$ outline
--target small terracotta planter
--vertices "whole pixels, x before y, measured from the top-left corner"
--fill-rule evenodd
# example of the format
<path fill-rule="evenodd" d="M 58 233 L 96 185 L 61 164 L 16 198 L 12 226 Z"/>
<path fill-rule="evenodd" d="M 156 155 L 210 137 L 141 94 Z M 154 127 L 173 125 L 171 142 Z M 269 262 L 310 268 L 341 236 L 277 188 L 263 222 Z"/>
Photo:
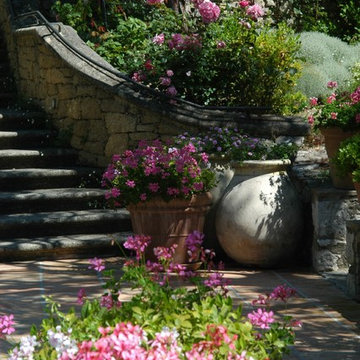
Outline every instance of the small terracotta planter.
<path fill-rule="evenodd" d="M 350 174 L 346 176 L 340 176 L 337 174 L 337 170 L 335 166 L 332 162 L 332 159 L 339 148 L 341 142 L 346 139 L 356 134 L 356 131 L 344 131 L 340 128 L 336 127 L 321 128 L 321 133 L 323 134 L 325 141 L 325 146 L 329 160 L 330 172 L 330 176 L 334 187 L 342 189 L 354 189 L 354 187 L 351 176 Z"/>
<path fill-rule="evenodd" d="M 130 213 L 133 230 L 134 234 L 139 234 L 151 236 L 152 241 L 145 254 L 147 259 L 154 260 L 153 248 L 160 246 L 164 246 L 169 247 L 174 244 L 178 244 L 174 257 L 174 263 L 187 263 L 188 259 L 186 245 L 185 241 L 188 235 L 195 230 L 202 232 L 205 220 L 205 216 L 211 206 L 212 198 L 210 193 L 195 195 L 190 199 L 174 199 L 167 202 L 161 199 L 155 199 L 134 205 L 129 205 L 127 208 Z"/>

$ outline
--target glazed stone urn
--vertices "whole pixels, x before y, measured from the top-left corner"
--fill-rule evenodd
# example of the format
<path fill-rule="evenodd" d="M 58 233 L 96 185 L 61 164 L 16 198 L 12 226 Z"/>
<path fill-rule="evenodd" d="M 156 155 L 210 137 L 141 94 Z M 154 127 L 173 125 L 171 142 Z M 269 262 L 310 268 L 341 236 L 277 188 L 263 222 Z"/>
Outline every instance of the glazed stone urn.
<path fill-rule="evenodd" d="M 286 171 L 287 167 L 291 164 L 289 160 L 267 160 L 263 161 L 245 161 L 240 164 L 231 164 L 234 171 L 234 176 L 224 193 L 217 207 L 216 216 L 216 232 L 219 243 L 227 255 L 241 264 L 266 268 L 273 267 L 280 267 L 290 262 L 298 247 L 302 236 L 303 222 L 302 205 L 295 188 Z"/>

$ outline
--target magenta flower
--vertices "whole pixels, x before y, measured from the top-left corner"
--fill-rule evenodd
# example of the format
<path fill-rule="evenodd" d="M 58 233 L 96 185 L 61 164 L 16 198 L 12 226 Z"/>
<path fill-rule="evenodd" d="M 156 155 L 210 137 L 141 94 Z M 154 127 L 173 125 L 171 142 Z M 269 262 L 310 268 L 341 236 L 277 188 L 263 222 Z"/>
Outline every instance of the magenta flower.
<path fill-rule="evenodd" d="M 6 315 L 0 316 L 0 336 L 1 338 L 1 334 L 9 335 L 15 332 L 15 328 L 13 326 L 15 323 L 13 314 L 9 314 L 11 315 Z"/>
<path fill-rule="evenodd" d="M 311 125 L 313 125 L 315 120 L 313 115 L 309 115 L 308 118 L 308 123 Z"/>
<path fill-rule="evenodd" d="M 254 20 L 256 20 L 264 16 L 264 10 L 260 5 L 256 4 L 253 5 L 247 8 L 246 13 L 249 16 Z"/>
<path fill-rule="evenodd" d="M 326 100 L 327 103 L 330 104 L 334 101 L 336 100 L 336 94 L 334 93 L 330 95 Z"/>
<path fill-rule="evenodd" d="M 127 180 L 126 183 L 127 186 L 131 188 L 134 188 L 136 186 L 135 181 L 131 180 Z"/>
<path fill-rule="evenodd" d="M 214 22 L 219 18 L 220 14 L 220 8 L 214 3 L 210 1 L 203 1 L 198 7 L 198 9 L 202 18 L 203 22 L 206 23 Z"/>
<path fill-rule="evenodd" d="M 273 318 L 274 314 L 272 311 L 268 312 L 266 310 L 259 308 L 259 309 L 248 314 L 248 318 L 250 321 L 252 325 L 260 327 L 262 329 L 268 329 L 270 328 L 270 324 L 274 322 L 275 321 L 274 316 Z"/>
<path fill-rule="evenodd" d="M 170 96 L 175 97 L 177 95 L 177 91 L 175 87 L 173 86 L 171 86 L 167 88 L 166 93 Z"/>
<path fill-rule="evenodd" d="M 141 195 L 140 193 L 140 200 L 142 201 L 146 201 L 147 197 L 146 193 L 142 193 Z"/>
<path fill-rule="evenodd" d="M 84 300 L 86 297 L 86 293 L 84 288 L 80 288 L 77 295 L 77 304 L 82 305 L 84 304 Z"/>
<path fill-rule="evenodd" d="M 358 87 L 350 96 L 351 99 L 353 104 L 355 104 L 359 102 L 360 102 L 360 87 Z"/>
<path fill-rule="evenodd" d="M 240 7 L 244 8 L 248 6 L 249 5 L 249 1 L 240 1 L 239 3 Z"/>
<path fill-rule="evenodd" d="M 142 235 L 137 235 L 133 236 L 129 236 L 126 241 L 123 245 L 126 249 L 132 250 L 136 252 L 136 257 L 139 261 L 141 257 L 144 253 L 151 240 L 152 239 L 148 236 Z"/>
<path fill-rule="evenodd" d="M 160 33 L 162 34 L 157 34 L 153 37 L 152 42 L 157 45 L 161 45 L 163 44 L 165 40 L 165 36 L 164 33 Z"/>
<path fill-rule="evenodd" d="M 318 98 L 314 97 L 311 97 L 309 100 L 310 105 L 313 106 L 317 106 L 318 104 Z"/>
<path fill-rule="evenodd" d="M 104 270 L 105 269 L 104 260 L 96 257 L 92 259 L 89 259 L 89 262 L 90 264 L 88 268 L 91 269 L 96 270 L 94 271 L 100 272 Z"/>
<path fill-rule="evenodd" d="M 164 0 L 146 0 L 147 4 L 149 5 L 153 5 L 160 4 L 164 2 Z"/>
<path fill-rule="evenodd" d="M 269 297 L 272 299 L 278 300 L 279 299 L 285 302 L 287 301 L 287 299 L 291 297 L 296 295 L 296 290 L 285 285 L 279 285 L 273 290 Z"/>
<path fill-rule="evenodd" d="M 338 84 L 336 81 L 330 81 L 327 83 L 327 87 L 331 89 L 336 88 L 337 88 Z"/>
<path fill-rule="evenodd" d="M 149 186 L 148 185 L 150 191 L 156 193 L 154 192 L 159 192 L 157 191 L 161 188 L 160 187 L 158 183 L 150 183 Z"/>
<path fill-rule="evenodd" d="M 164 86 L 170 86 L 171 82 L 171 79 L 168 77 L 160 77 L 160 84 Z"/>

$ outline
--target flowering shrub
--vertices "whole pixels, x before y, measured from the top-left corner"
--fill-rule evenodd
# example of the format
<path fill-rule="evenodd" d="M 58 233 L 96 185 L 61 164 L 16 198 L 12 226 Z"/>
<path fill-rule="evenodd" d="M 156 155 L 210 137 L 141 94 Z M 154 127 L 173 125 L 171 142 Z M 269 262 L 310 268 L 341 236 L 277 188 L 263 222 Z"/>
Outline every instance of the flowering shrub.
<path fill-rule="evenodd" d="M 347 130 L 360 129 L 360 87 L 349 93 L 336 93 L 337 83 L 331 80 L 327 85 L 330 88 L 334 90 L 326 99 L 310 98 L 310 105 L 312 112 L 308 118 L 309 123 L 315 128 L 334 126 L 339 127 L 346 131 Z"/>
<path fill-rule="evenodd" d="M 172 147 L 156 140 L 150 145 L 144 141 L 140 141 L 138 147 L 134 150 L 127 150 L 121 155 L 114 155 L 112 161 L 103 176 L 102 185 L 110 190 L 106 193 L 106 198 L 113 206 L 124 206 L 148 200 L 155 197 L 160 197 L 167 201 L 173 198 L 191 198 L 192 195 L 207 192 L 216 184 L 214 172 L 207 167 L 208 159 L 206 154 L 202 153 L 198 161 L 193 155 L 197 149 L 191 144 L 187 144 L 180 148 Z"/>
<path fill-rule="evenodd" d="M 280 112 L 294 110 L 291 105 L 298 107 L 298 97 L 293 98 L 293 91 L 296 81 L 300 74 L 300 63 L 296 55 L 300 44 L 292 31 L 286 26 L 271 27 L 270 21 L 266 20 L 266 10 L 253 2 L 245 1 L 230 3 L 226 1 L 194 0 L 179 1 L 113 0 L 107 1 L 108 29 L 98 24 L 102 17 L 95 2 L 89 2 L 87 10 L 81 11 L 84 5 L 82 0 L 78 0 L 71 12 L 69 4 L 57 0 L 56 9 L 62 22 L 73 24 L 80 29 L 79 33 L 93 49 L 136 82 L 149 86 L 172 97 L 179 97 L 199 104 L 228 106 L 235 105 L 264 106 Z M 83 26 L 87 21 L 89 25 L 88 32 L 83 32 Z M 72 20 L 76 13 L 76 21 Z"/>
<path fill-rule="evenodd" d="M 287 159 L 292 159 L 296 154 L 298 148 L 295 144 L 289 143 L 276 144 L 272 141 L 249 136 L 240 132 L 237 128 L 219 127 L 214 127 L 203 133 L 193 136 L 188 133 L 182 134 L 175 138 L 175 143 L 181 145 L 188 143 L 193 143 L 198 153 L 203 151 L 209 154 L 217 154 L 226 160 L 233 160 L 237 161 L 254 160 Z"/>
<path fill-rule="evenodd" d="M 249 313 L 247 317 L 242 316 L 242 306 L 234 307 L 232 300 L 227 294 L 227 282 L 222 273 L 217 271 L 211 266 L 213 254 L 209 256 L 210 262 L 206 262 L 207 270 L 196 274 L 182 265 L 171 263 L 171 249 L 158 249 L 158 255 L 166 251 L 168 256 L 159 255 L 154 263 L 144 261 L 144 250 L 149 241 L 146 237 L 136 235 L 127 239 L 125 246 L 136 253 L 137 257 L 126 262 L 120 279 L 115 278 L 113 270 L 102 269 L 98 275 L 106 281 L 102 298 L 108 300 L 88 299 L 83 291 L 81 300 L 82 306 L 78 314 L 73 308 L 67 313 L 60 312 L 58 304 L 48 298 L 49 318 L 43 319 L 40 328 L 33 327 L 30 335 L 23 338 L 10 354 L 9 360 L 31 359 L 42 360 L 96 360 L 111 359 L 131 360 L 135 359 L 172 360 L 239 360 L 282 359 L 283 354 L 289 352 L 289 347 L 294 341 L 293 327 L 300 324 L 286 316 L 280 321 L 273 311 L 268 309 L 268 305 L 254 304 L 260 308 Z M 285 301 L 296 292 L 284 286 L 280 286 L 266 297 L 273 301 L 280 298 Z M 119 297 L 124 286 L 130 286 L 138 291 L 129 301 L 121 301 Z M 99 263 L 99 259 L 91 260 L 91 267 Z M 185 286 L 173 286 L 181 280 Z M 286 297 L 278 296 L 286 292 Z"/>
<path fill-rule="evenodd" d="M 344 175 L 351 173 L 354 182 L 360 183 L 360 134 L 358 134 L 344 140 L 341 144 L 333 159 L 335 165 L 339 174 Z"/>

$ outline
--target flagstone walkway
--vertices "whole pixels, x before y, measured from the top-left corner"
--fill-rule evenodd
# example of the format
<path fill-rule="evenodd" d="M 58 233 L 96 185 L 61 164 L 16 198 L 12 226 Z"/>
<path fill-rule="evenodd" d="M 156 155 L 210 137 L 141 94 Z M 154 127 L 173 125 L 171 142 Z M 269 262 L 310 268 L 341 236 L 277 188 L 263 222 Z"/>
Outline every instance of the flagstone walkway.
<path fill-rule="evenodd" d="M 231 280 L 230 294 L 236 302 L 244 302 L 244 314 L 252 309 L 251 301 L 261 294 L 269 292 L 276 286 L 280 284 L 285 284 L 296 289 L 299 296 L 289 303 L 286 310 L 279 307 L 276 311 L 294 316 L 303 322 L 303 327 L 297 331 L 297 340 L 290 355 L 286 356 L 285 360 L 360 360 L 360 303 L 351 300 L 340 290 L 327 280 L 305 269 L 279 270 L 254 270 L 237 267 L 225 271 L 225 276 Z M 63 304 L 63 310 L 76 304 L 77 292 L 80 287 L 84 287 L 89 295 L 100 295 L 102 291 L 102 279 L 93 271 L 88 269 L 88 259 L 65 259 L 67 260 L 14 262 L 6 264 L 0 264 L 0 313 L 14 313 L 16 322 L 16 335 L 9 337 L 14 341 L 29 331 L 31 324 L 39 324 L 41 318 L 45 317 L 43 295 L 52 295 L 54 299 Z M 0 339 L 0 359 L 6 359 L 8 344 Z M 108 258 L 110 265 L 121 268 L 121 258 Z M 125 296 L 132 293 L 124 291 Z"/>

